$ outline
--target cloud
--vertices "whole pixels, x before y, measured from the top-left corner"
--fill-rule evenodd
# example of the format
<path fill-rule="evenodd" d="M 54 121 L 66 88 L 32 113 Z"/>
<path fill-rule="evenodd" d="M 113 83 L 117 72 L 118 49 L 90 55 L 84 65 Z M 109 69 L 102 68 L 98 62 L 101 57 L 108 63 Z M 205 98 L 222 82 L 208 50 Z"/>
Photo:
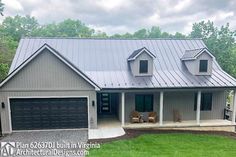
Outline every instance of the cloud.
<path fill-rule="evenodd" d="M 3 0 L 2 2 L 4 3 L 6 8 L 10 10 L 21 11 L 23 10 L 23 6 L 22 5 L 19 1 L 15 0 Z"/>
<path fill-rule="evenodd" d="M 4 12 L 5 16 L 13 16 L 17 14 L 22 15 L 27 15 L 35 16 L 39 23 L 43 24 L 62 21 L 67 18 L 78 19 L 90 26 L 96 29 L 107 32 L 108 34 L 132 32 L 142 28 L 151 28 L 153 25 L 161 27 L 163 31 L 174 33 L 176 32 L 189 33 L 194 22 L 198 22 L 202 20 L 212 20 L 218 27 L 229 22 L 232 29 L 236 29 L 236 1 L 232 0 L 188 0 L 114 0 L 72 0 L 61 1 L 55 0 L 2 0 L 5 4 L 6 8 Z"/>

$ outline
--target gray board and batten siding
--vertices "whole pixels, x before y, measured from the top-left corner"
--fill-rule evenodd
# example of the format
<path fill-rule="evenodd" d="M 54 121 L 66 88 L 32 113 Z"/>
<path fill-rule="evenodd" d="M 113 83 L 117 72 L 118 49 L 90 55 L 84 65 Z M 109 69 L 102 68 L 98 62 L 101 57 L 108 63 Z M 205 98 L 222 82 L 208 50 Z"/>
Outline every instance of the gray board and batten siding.
<path fill-rule="evenodd" d="M 68 67 L 68 66 L 46 49 L 32 60 L 13 77 L 1 87 L 0 94 L 0 101 L 5 103 L 6 108 L 1 110 L 1 114 L 3 133 L 7 133 L 11 132 L 11 126 L 10 105 L 9 103 L 11 98 L 87 98 L 88 104 L 88 128 L 97 128 L 97 111 L 96 106 L 92 106 L 92 101 L 96 102 L 96 92 L 94 87 Z"/>

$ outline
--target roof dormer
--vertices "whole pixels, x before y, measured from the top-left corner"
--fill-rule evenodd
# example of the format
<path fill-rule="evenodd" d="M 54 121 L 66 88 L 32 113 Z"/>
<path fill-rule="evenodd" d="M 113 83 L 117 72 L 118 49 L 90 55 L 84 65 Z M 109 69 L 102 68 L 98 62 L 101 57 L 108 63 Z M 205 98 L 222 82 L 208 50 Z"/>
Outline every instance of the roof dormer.
<path fill-rule="evenodd" d="M 194 75 L 211 75 L 212 71 L 212 63 L 214 56 L 210 53 L 208 49 L 204 47 L 204 48 L 190 50 L 186 50 L 184 54 L 181 59 L 184 63 L 191 74 L 192 73 Z"/>
<path fill-rule="evenodd" d="M 153 59 L 157 57 L 152 53 L 145 47 L 138 49 L 133 52 L 128 58 L 128 63 L 131 71 L 134 76 L 152 76 L 153 74 Z"/>

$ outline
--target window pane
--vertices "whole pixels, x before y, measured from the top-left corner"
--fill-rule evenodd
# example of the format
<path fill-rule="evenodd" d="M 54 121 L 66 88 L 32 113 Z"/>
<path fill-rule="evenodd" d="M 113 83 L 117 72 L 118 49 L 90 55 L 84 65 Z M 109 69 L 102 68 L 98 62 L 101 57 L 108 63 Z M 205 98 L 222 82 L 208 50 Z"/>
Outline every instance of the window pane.
<path fill-rule="evenodd" d="M 201 110 L 206 111 L 208 111 L 212 109 L 212 93 L 202 93 L 201 108 Z"/>
<path fill-rule="evenodd" d="M 143 95 L 139 94 L 141 95 L 136 95 L 135 98 L 135 110 L 139 112 L 149 112 L 153 111 L 153 95 Z"/>
<path fill-rule="evenodd" d="M 136 95 L 135 98 L 135 110 L 139 112 L 144 112 L 144 96 L 142 95 Z"/>
<path fill-rule="evenodd" d="M 201 111 L 210 111 L 212 108 L 212 93 L 202 93 L 201 96 Z M 194 111 L 196 111 L 197 107 L 197 93 L 195 93 L 194 100 Z"/>
<path fill-rule="evenodd" d="M 194 111 L 196 111 L 197 107 L 197 95 L 199 94 L 195 93 L 194 94 Z"/>
<path fill-rule="evenodd" d="M 149 112 L 153 111 L 153 96 L 151 95 L 146 95 L 145 98 L 145 112 Z"/>
<path fill-rule="evenodd" d="M 146 60 L 140 60 L 140 64 L 139 71 L 141 73 L 147 73 L 148 71 L 148 61 Z"/>
<path fill-rule="evenodd" d="M 208 66 L 208 60 L 200 60 L 199 72 L 207 72 Z"/>

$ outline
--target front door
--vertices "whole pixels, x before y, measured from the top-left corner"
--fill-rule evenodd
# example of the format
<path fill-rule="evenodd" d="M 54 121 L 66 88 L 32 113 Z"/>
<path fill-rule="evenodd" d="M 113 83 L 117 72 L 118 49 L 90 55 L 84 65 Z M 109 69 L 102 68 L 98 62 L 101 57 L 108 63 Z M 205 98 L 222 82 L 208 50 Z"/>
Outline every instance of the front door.
<path fill-rule="evenodd" d="M 106 93 L 102 93 L 101 95 L 101 99 L 100 112 L 103 113 L 110 113 L 111 111 L 110 95 L 111 94 Z"/>

